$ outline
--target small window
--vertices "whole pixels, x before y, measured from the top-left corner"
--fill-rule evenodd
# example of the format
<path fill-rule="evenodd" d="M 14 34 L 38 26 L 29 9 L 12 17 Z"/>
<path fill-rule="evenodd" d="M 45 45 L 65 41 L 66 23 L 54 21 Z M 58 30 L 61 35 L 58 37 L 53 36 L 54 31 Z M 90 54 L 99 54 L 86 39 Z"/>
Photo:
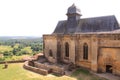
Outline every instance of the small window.
<path fill-rule="evenodd" d="M 87 43 L 84 43 L 83 48 L 83 59 L 86 59 L 87 61 L 88 57 L 88 47 Z"/>
<path fill-rule="evenodd" d="M 69 45 L 66 41 L 65 46 L 65 56 L 68 57 L 69 57 Z"/>
<path fill-rule="evenodd" d="M 53 54 L 51 48 L 49 51 L 49 56 L 53 57 Z"/>

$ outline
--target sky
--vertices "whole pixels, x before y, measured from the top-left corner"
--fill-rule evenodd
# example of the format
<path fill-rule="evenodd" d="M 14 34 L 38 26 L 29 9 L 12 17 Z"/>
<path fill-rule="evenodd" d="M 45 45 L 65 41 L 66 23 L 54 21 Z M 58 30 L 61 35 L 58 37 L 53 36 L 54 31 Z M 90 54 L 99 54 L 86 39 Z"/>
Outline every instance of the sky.
<path fill-rule="evenodd" d="M 67 12 L 68 7 L 70 7 L 73 3 L 78 7 L 80 8 L 82 15 L 81 19 L 82 18 L 86 18 L 100 16 L 115 15 L 117 19 L 119 22 L 120 24 L 120 0 L 0 0 L 0 36 L 41 36 L 44 34 L 51 34 L 54 30 L 58 22 L 58 21 L 62 20 L 66 20 L 67 18 L 66 14 Z"/>

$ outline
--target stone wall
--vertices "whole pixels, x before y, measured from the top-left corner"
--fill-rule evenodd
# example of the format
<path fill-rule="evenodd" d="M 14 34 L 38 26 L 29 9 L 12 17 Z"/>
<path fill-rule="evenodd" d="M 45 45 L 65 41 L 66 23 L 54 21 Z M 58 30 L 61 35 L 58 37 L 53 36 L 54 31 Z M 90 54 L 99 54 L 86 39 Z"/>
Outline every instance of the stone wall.
<path fill-rule="evenodd" d="M 17 60 L 15 61 L 0 61 L 0 64 L 3 64 L 7 62 L 8 63 L 21 63 L 26 61 L 24 60 Z"/>
<path fill-rule="evenodd" d="M 74 36 L 66 35 L 62 38 L 62 42 L 61 40 L 62 44 L 62 52 L 63 56 L 62 54 L 63 60 L 63 62 L 67 63 L 71 63 L 71 62 L 75 64 L 75 43 Z M 69 45 L 69 57 L 66 57 L 65 54 L 65 44 L 68 43 Z"/>
<path fill-rule="evenodd" d="M 116 61 L 114 64 L 115 68 L 114 66 L 114 72 L 113 73 L 120 76 L 120 61 Z"/>
<path fill-rule="evenodd" d="M 115 60 L 114 60 L 112 65 L 113 67 L 113 74 L 120 74 L 120 71 L 118 67 L 120 67 L 119 65 L 115 66 L 115 65 L 120 63 L 120 54 L 119 56 L 120 50 L 119 52 L 120 48 L 120 36 L 119 36 L 120 34 L 118 34 L 112 33 L 114 34 L 104 33 L 99 34 L 95 33 L 97 34 L 80 34 L 64 35 L 46 35 L 44 36 L 45 40 L 44 38 L 45 46 L 44 52 L 47 56 L 48 55 L 48 49 L 49 51 L 48 46 L 51 46 L 54 53 L 54 58 L 51 58 L 48 56 L 47 57 L 49 61 L 53 62 L 57 62 L 57 56 L 56 58 L 57 52 L 57 47 L 56 47 L 57 45 L 58 39 L 61 44 L 61 61 L 67 63 L 73 62 L 75 64 L 79 66 L 80 66 L 91 69 L 92 71 L 96 72 L 98 71 L 100 66 L 102 66 L 102 72 L 106 72 L 105 65 L 103 65 L 102 61 L 101 61 L 99 60 L 103 60 L 100 56 L 101 54 L 101 50 L 99 49 L 103 48 L 110 48 L 110 50 L 106 51 L 108 49 L 104 49 L 106 50 L 102 51 L 103 55 L 105 53 L 109 53 L 106 55 L 111 56 L 113 56 L 115 52 Z M 86 43 L 88 44 L 88 59 L 86 60 L 83 59 L 83 44 Z M 65 57 L 65 45 L 66 41 L 69 45 L 69 57 Z M 104 62 L 106 61 L 103 61 L 103 63 Z M 111 57 L 110 59 L 112 59 Z M 115 49 L 116 48 L 118 49 Z"/>
<path fill-rule="evenodd" d="M 113 74 L 119 74 L 120 76 L 120 68 L 119 70 L 120 66 L 119 63 L 120 65 L 120 56 L 119 51 L 120 53 L 120 48 L 100 48 L 100 50 L 98 62 L 99 67 L 97 68 L 101 70 L 101 72 L 106 72 L 106 65 L 108 65 L 112 66 L 112 70 Z"/>
<path fill-rule="evenodd" d="M 23 67 L 28 70 L 38 73 L 43 75 L 47 75 L 48 73 L 48 71 L 44 69 L 39 68 L 30 66 L 28 65 L 28 61 L 25 62 Z"/>
<path fill-rule="evenodd" d="M 77 35 L 77 39 L 79 44 L 78 43 L 76 47 L 78 47 L 77 54 L 78 56 L 76 57 L 79 57 L 76 63 L 77 65 L 83 67 L 91 69 L 91 58 L 92 54 L 91 49 L 92 49 L 91 44 L 92 46 L 91 40 L 92 42 L 91 35 L 86 35 L 88 36 L 84 35 Z M 84 54 L 83 48 L 84 44 L 87 44 L 88 46 L 88 59 L 86 60 L 87 59 L 83 59 L 83 52 Z"/>
<path fill-rule="evenodd" d="M 44 40 L 44 44 L 45 48 L 44 46 L 44 52 L 45 56 L 48 60 L 49 62 L 56 63 L 57 62 L 56 59 L 57 47 L 57 43 L 56 36 L 43 36 Z M 52 56 L 50 56 L 49 52 L 50 54 L 49 50 L 50 52 L 50 49 L 52 52 Z"/>
<path fill-rule="evenodd" d="M 100 38 L 99 42 L 99 46 L 98 59 L 98 67 L 99 65 L 98 70 L 101 72 L 106 72 L 106 65 L 108 65 L 112 66 L 112 73 L 118 75 L 120 75 L 120 64 L 119 66 L 120 62 L 120 53 L 119 55 L 120 51 L 120 38 L 119 34 L 105 34 L 107 35 L 102 35 Z"/>
<path fill-rule="evenodd" d="M 43 69 L 49 70 L 47 71 L 50 72 L 59 74 L 63 75 L 64 73 L 64 69 L 60 67 L 54 65 L 44 64 L 36 62 L 34 62 L 36 68 Z"/>
<path fill-rule="evenodd" d="M 83 60 L 84 61 L 80 61 L 76 64 L 78 65 L 85 68 L 90 69 L 91 69 L 91 62 Z"/>

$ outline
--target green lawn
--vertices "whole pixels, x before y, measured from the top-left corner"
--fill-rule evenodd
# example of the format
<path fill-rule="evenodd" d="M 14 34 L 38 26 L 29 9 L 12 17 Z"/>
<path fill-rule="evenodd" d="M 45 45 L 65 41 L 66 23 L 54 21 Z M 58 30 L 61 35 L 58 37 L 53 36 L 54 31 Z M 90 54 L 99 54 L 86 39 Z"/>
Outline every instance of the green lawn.
<path fill-rule="evenodd" d="M 45 76 L 35 73 L 29 71 L 24 69 L 23 69 L 22 65 L 23 67 L 23 63 L 19 63 L 15 64 L 8 64 L 8 68 L 6 69 L 1 69 L 5 66 L 2 64 L 0 64 L 0 80 L 75 80 L 77 79 L 66 76 L 58 77 L 53 75 L 49 75 Z"/>
<path fill-rule="evenodd" d="M 96 76 L 92 75 L 87 71 L 86 70 L 78 69 L 71 74 L 72 75 L 66 76 L 57 76 L 49 74 L 50 75 L 45 76 L 32 72 L 24 69 L 23 67 L 23 63 L 15 63 L 11 64 L 8 64 L 8 68 L 7 69 L 3 69 L 4 65 L 5 64 L 0 64 L 0 80 L 105 80 L 107 79 L 100 78 Z"/>
<path fill-rule="evenodd" d="M 84 69 L 79 68 L 75 70 L 71 75 L 72 77 L 76 77 L 77 79 L 78 80 L 106 80 L 108 79 L 97 77 L 99 76 L 92 75 L 89 71 Z"/>

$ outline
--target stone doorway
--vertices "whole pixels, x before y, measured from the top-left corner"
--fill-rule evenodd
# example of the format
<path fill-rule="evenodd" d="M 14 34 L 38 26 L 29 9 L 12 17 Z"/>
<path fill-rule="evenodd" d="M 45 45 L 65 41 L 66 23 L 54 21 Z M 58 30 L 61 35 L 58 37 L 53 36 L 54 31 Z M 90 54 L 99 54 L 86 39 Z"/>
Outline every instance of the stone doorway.
<path fill-rule="evenodd" d="M 110 65 L 106 65 L 106 72 L 108 73 L 112 73 L 112 66 Z"/>

